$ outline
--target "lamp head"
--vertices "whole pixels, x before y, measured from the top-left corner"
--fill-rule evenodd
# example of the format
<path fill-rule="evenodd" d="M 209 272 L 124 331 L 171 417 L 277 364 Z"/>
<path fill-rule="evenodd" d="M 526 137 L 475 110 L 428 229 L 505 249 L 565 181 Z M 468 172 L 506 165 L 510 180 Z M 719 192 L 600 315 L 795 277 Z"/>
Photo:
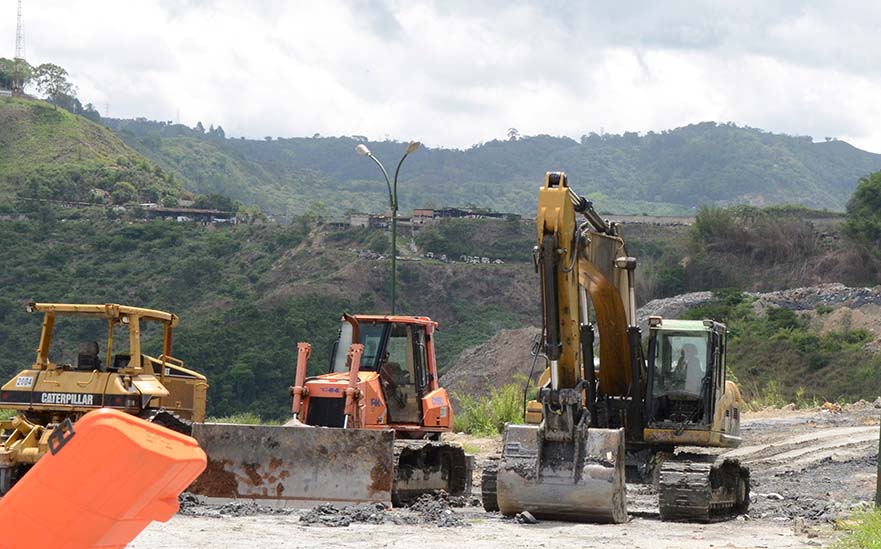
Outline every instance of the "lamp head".
<path fill-rule="evenodd" d="M 411 141 L 408 146 L 405 153 L 410 154 L 421 148 L 422 144 L 418 141 Z"/>
<path fill-rule="evenodd" d="M 355 149 L 358 154 L 363 156 L 367 156 L 371 154 L 371 153 L 368 147 L 362 143 L 363 144 L 358 144 Z"/>

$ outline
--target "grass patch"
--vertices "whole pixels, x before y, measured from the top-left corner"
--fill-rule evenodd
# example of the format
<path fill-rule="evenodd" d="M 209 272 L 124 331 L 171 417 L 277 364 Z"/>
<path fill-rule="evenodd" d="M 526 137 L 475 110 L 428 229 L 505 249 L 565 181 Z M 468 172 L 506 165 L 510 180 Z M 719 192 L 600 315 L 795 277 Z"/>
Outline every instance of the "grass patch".
<path fill-rule="evenodd" d="M 477 445 L 465 442 L 462 442 L 461 445 L 466 454 L 476 455 L 480 453 L 480 449 Z"/>
<path fill-rule="evenodd" d="M 12 418 L 17 414 L 17 410 L 12 410 L 0 409 L 0 421 L 3 421 L 8 420 Z"/>
<path fill-rule="evenodd" d="M 264 425 L 281 425 L 281 421 L 277 420 L 263 420 L 258 414 L 251 412 L 244 412 L 222 417 L 210 417 L 206 419 L 206 423 L 225 423 L 247 425 L 255 425 L 259 424 Z"/>
<path fill-rule="evenodd" d="M 836 542 L 833 547 L 837 549 L 881 548 L 881 510 L 875 510 L 871 511 L 867 511 L 857 515 L 850 521 L 839 523 L 847 532 L 845 536 Z"/>
<path fill-rule="evenodd" d="M 524 376 L 517 376 L 517 382 L 508 384 L 500 388 L 493 388 L 491 394 L 487 397 L 477 397 L 459 394 L 455 395 L 460 404 L 459 410 L 454 419 L 454 431 L 468 434 L 485 436 L 498 434 L 502 432 L 506 423 L 521 424 L 524 420 L 524 412 L 523 393 L 526 380 Z"/>

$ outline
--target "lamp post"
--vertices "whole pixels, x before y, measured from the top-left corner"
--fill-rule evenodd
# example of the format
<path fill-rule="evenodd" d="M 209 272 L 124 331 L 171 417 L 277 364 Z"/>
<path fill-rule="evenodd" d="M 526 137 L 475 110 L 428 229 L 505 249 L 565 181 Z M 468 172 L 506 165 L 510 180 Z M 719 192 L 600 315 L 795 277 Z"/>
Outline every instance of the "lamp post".
<path fill-rule="evenodd" d="M 398 207 L 397 194 L 397 185 L 398 177 L 401 166 L 406 158 L 421 147 L 421 143 L 417 141 L 411 141 L 397 165 L 394 175 L 393 183 L 390 179 L 387 172 L 382 164 L 371 152 L 367 146 L 362 143 L 356 146 L 356 152 L 360 155 L 369 157 L 380 169 L 387 183 L 392 220 L 391 266 L 391 313 L 393 316 L 396 312 L 396 224 Z"/>

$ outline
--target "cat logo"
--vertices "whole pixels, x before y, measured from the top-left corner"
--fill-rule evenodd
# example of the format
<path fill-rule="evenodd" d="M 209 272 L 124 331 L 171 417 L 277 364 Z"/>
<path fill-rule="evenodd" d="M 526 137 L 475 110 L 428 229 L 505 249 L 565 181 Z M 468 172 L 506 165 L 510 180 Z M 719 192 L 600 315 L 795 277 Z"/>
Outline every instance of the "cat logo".
<path fill-rule="evenodd" d="M 94 394 L 88 394 L 54 393 L 42 393 L 40 401 L 44 404 L 69 405 L 80 406 L 94 406 Z"/>

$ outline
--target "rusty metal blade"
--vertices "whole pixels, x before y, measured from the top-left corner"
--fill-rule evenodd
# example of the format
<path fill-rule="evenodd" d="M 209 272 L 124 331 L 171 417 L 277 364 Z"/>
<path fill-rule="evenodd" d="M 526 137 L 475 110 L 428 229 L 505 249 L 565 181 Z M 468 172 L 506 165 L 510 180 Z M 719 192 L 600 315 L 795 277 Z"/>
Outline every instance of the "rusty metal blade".
<path fill-rule="evenodd" d="M 540 518 L 586 522 L 622 523 L 627 520 L 624 477 L 624 434 L 622 429 L 589 429 L 581 448 L 575 448 L 573 442 L 563 443 L 543 441 L 538 426 L 508 425 L 505 432 L 503 453 L 497 479 L 497 494 L 500 511 L 508 516 L 525 510 Z"/>
<path fill-rule="evenodd" d="M 207 469 L 189 488 L 190 492 L 210 498 L 261 500 L 261 504 L 296 507 L 311 506 L 327 502 L 353 503 L 378 502 L 390 504 L 394 475 L 394 432 L 390 430 L 368 430 L 313 427 L 218 424 L 193 424 L 193 435 L 209 457 Z"/>

